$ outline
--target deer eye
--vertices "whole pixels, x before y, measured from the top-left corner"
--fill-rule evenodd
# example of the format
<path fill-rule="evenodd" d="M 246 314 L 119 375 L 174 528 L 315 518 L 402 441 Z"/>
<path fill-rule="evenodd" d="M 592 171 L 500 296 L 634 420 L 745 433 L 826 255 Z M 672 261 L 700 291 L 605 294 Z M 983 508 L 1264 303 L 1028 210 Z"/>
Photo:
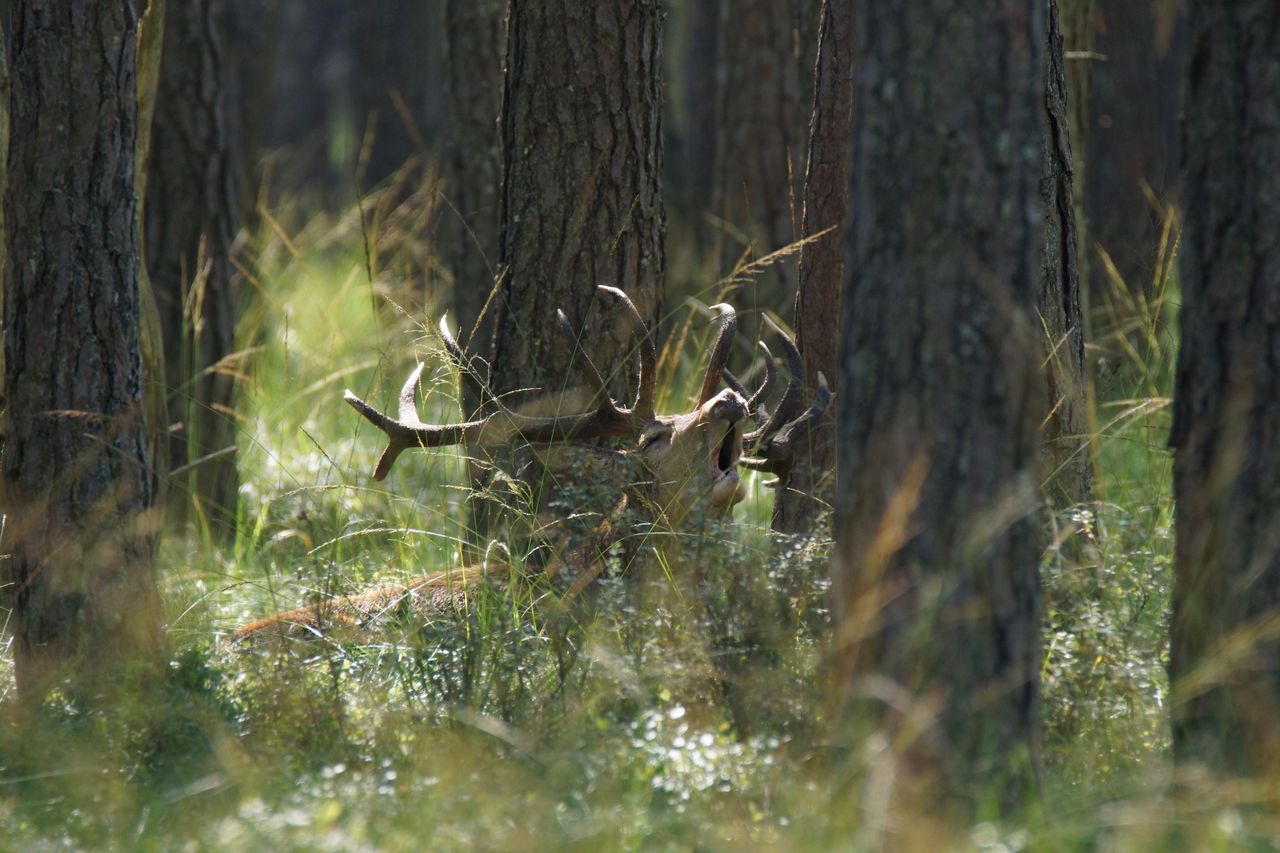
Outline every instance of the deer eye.
<path fill-rule="evenodd" d="M 655 446 L 661 442 L 669 442 L 671 435 L 671 429 L 667 427 L 660 427 L 647 430 L 640 435 L 638 442 L 638 448 L 641 450 L 647 450 Z"/>

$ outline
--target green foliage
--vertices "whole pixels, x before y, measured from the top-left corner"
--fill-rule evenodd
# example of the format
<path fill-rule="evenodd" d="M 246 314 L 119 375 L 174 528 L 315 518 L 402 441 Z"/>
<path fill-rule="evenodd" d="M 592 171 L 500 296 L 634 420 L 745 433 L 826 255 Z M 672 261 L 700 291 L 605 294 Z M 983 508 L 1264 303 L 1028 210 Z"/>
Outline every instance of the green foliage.
<path fill-rule="evenodd" d="M 370 482 L 379 441 L 338 399 L 344 384 L 380 404 L 392 399 L 414 355 L 429 361 L 424 416 L 441 421 L 458 417 L 452 377 L 423 326 L 439 309 L 422 254 L 392 211 L 361 231 L 359 217 L 311 221 L 292 236 L 272 220 L 258 238 L 254 308 L 245 324 L 241 517 L 232 541 L 169 534 L 162 558 L 175 658 L 165 677 L 94 702 L 55 697 L 33 713 L 0 715 L 0 820 L 12 845 L 223 848 L 635 847 L 880 845 L 887 838 L 876 805 L 886 783 L 883 745 L 871 739 L 829 743 L 824 674 L 828 540 L 775 538 L 766 529 L 770 496 L 757 482 L 735 525 L 710 524 L 696 535 L 662 541 L 661 557 L 624 571 L 639 542 L 618 544 L 594 595 L 566 613 L 548 605 L 552 592 L 520 583 L 483 585 L 457 613 L 425 623 L 406 613 L 373 637 L 327 638 L 229 648 L 225 637 L 255 617 L 457 565 L 468 519 L 465 462 L 453 449 L 406 455 L 384 485 Z M 1050 520 L 1056 543 L 1045 555 L 1044 798 L 1011 823 L 958 827 L 921 814 L 913 837 L 987 848 L 1227 844 L 1253 826 L 1227 797 L 1185 803 L 1168 799 L 1166 636 L 1172 542 L 1166 406 L 1171 374 L 1170 286 L 1154 302 L 1117 298 L 1095 317 L 1098 428 L 1081 445 L 1094 458 L 1099 501 Z M 695 342 L 705 329 L 682 307 L 665 324 L 676 342 L 663 353 L 665 409 L 699 384 Z M 387 243 L 419 261 L 379 271 L 369 258 L 390 257 Z M 1177 809 L 1204 819 L 1175 837 L 1166 819 Z M 682 268 L 672 280 L 694 281 L 698 271 Z"/>

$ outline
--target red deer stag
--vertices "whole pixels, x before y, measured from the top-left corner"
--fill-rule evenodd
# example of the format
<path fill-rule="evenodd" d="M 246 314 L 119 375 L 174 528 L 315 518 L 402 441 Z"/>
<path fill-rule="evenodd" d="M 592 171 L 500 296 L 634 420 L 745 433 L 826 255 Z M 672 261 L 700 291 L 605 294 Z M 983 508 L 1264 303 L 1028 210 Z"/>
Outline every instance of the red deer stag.
<path fill-rule="evenodd" d="M 793 446 L 823 414 L 832 397 L 823 378 L 810 406 L 803 405 L 803 366 L 795 343 L 772 322 L 767 323 L 784 347 L 790 380 L 773 413 L 763 403 L 775 376 L 771 356 L 762 342 L 766 368 L 762 386 L 750 395 L 725 367 L 738 322 L 733 307 L 718 304 L 719 326 L 696 404 L 686 415 L 655 414 L 656 346 L 633 302 L 618 288 L 599 287 L 617 301 L 639 339 L 639 379 L 634 403 L 627 407 L 610 397 L 603 377 L 587 357 L 576 359 L 592 404 L 568 415 L 538 416 L 514 412 L 486 390 L 487 385 L 441 319 L 440 336 L 471 397 L 488 401 L 491 414 L 468 422 L 439 425 L 421 422 L 415 401 L 424 367 L 420 362 L 401 388 L 398 417 L 386 415 L 347 390 L 344 399 L 389 439 L 372 477 L 382 481 L 403 450 L 463 445 L 472 456 L 489 457 L 488 451 L 505 447 L 515 449 L 512 481 L 540 484 L 534 513 L 523 514 L 532 546 L 521 560 L 520 581 L 547 585 L 564 604 L 577 598 L 606 568 L 606 551 L 629 534 L 647 530 L 686 531 L 699 519 L 725 517 L 744 496 L 737 466 L 772 472 L 785 481 Z M 513 575 L 507 560 L 446 571 L 356 596 L 333 600 L 255 622 L 236 633 L 234 640 L 269 632 L 302 636 L 322 634 L 334 626 L 361 631 L 395 613 L 439 614 L 462 601 L 468 589 L 487 577 Z M 602 438 L 624 439 L 628 449 L 612 450 L 582 442 Z M 559 325 L 581 355 L 582 348 L 562 312 Z M 760 421 L 757 430 L 743 432 L 749 417 Z"/>

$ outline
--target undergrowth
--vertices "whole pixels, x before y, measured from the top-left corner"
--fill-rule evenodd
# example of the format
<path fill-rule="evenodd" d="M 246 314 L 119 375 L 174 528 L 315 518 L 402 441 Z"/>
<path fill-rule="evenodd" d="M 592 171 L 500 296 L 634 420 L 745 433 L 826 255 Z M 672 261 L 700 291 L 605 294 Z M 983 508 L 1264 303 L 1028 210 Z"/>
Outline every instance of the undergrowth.
<path fill-rule="evenodd" d="M 0 821 L 10 846 L 367 849 L 581 847 L 633 848 L 874 846 L 902 837 L 977 848 L 1143 847 L 1193 839 L 1222 845 L 1247 831 L 1230 801 L 1206 800 L 1189 808 L 1212 818 L 1176 836 L 1168 791 L 1167 628 L 1172 556 L 1170 463 L 1166 443 L 1173 354 L 1175 220 L 1170 213 L 1165 262 L 1151 287 L 1118 281 L 1093 315 L 1094 427 L 1080 442 L 1093 464 L 1096 501 L 1046 518 L 1053 540 L 1045 558 L 1043 799 L 1016 822 L 961 828 L 922 818 L 914 831 L 875 824 L 876 744 L 833 744 L 826 726 L 827 537 L 785 539 L 767 532 L 770 493 L 756 480 L 735 524 L 708 528 L 691 558 L 632 579 L 608 573 L 591 605 L 568 616 L 540 607 L 526 586 L 485 586 L 451 618 L 396 624 L 377 636 L 232 648 L 227 635 L 258 616 L 458 565 L 468 533 L 466 462 L 454 448 L 407 455 L 382 485 L 370 480 L 380 442 L 339 399 L 344 385 L 380 403 L 392 398 L 408 368 L 420 357 L 429 363 L 422 404 L 427 420 L 459 417 L 452 376 L 428 330 L 444 307 L 429 248 L 431 191 L 428 183 L 366 200 L 362 210 L 302 221 L 285 209 L 266 219 L 256 242 L 240 342 L 249 355 L 239 404 L 242 493 L 233 536 L 218 539 L 205 524 L 165 538 L 161 559 L 174 657 L 167 673 L 113 713 L 91 712 L 73 697 L 54 697 L 33 717 L 11 716 L 0 725 Z M 660 409 L 673 411 L 694 389 L 709 325 L 685 303 L 673 298 L 662 365 Z M 677 293 L 711 303 L 750 279 L 673 270 Z"/>

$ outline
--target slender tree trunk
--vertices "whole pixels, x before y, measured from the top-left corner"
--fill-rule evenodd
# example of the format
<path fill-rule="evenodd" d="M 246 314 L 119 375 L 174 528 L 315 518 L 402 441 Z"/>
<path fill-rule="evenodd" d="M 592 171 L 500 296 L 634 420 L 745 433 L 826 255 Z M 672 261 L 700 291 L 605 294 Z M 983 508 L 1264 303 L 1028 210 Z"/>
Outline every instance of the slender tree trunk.
<path fill-rule="evenodd" d="M 805 362 L 807 383 L 814 388 L 820 372 L 832 383 L 838 375 L 839 327 L 847 245 L 845 224 L 848 196 L 853 99 L 853 3 L 827 0 L 822 5 L 804 196 L 803 235 L 807 237 L 829 230 L 827 236 L 805 246 L 801 253 L 795 311 L 797 338 Z M 812 431 L 788 477 L 781 477 L 771 525 L 776 530 L 795 533 L 811 529 L 816 518 L 832 501 L 835 478 L 834 429 L 825 421 Z"/>
<path fill-rule="evenodd" d="M 836 535 L 837 551 L 833 569 L 837 667 L 853 719 L 877 719 L 909 770 L 903 791 L 932 777 L 942 790 L 961 799 L 995 794 L 1014 799 L 1033 777 L 1039 738 L 1040 523 L 1037 463 L 1044 406 L 1038 305 L 1043 232 L 1039 202 L 1044 93 L 1040 85 L 1047 39 L 1043 4 L 996 0 L 973 2 L 862 0 L 856 7 L 857 114 L 851 187 L 850 276 L 844 300 Z"/>
<path fill-rule="evenodd" d="M 137 123 L 136 64 L 138 9 L 134 1 L 49 4 L 19 0 L 14 7 L 9 180 L 4 202 L 7 233 L 4 318 L 6 386 L 9 392 L 3 474 L 14 655 L 19 690 L 37 699 L 48 682 L 70 670 L 84 682 L 119 675 L 112 662 L 156 653 L 161 640 L 161 614 L 153 571 L 154 521 L 142 403 L 134 165 Z"/>
<path fill-rule="evenodd" d="M 1094 51 L 1097 28 L 1097 0 L 1062 0 L 1059 9 L 1065 59 L 1068 127 L 1072 153 L 1072 194 L 1076 229 L 1077 263 L 1081 284 L 1089 282 L 1090 253 L 1088 220 L 1086 202 L 1086 171 L 1090 123 L 1089 116 L 1092 70 L 1098 56 Z"/>
<path fill-rule="evenodd" d="M 1044 425 L 1048 497 L 1056 506 L 1069 506 L 1090 500 L 1091 462 L 1088 450 L 1087 383 L 1077 250 L 1072 147 L 1062 36 L 1059 29 L 1058 0 L 1048 0 L 1048 45 L 1045 53 L 1044 84 L 1045 117 L 1042 150 L 1044 169 L 1041 192 L 1045 228 L 1039 310 L 1047 352 L 1044 362 L 1048 388 L 1049 413 Z"/>
<path fill-rule="evenodd" d="M 713 203 L 714 214 L 723 221 L 718 230 L 718 260 L 725 274 L 746 251 L 756 259 L 793 242 L 798 234 L 799 176 L 804 157 L 802 80 L 812 74 L 812 60 L 802 64 L 796 46 L 794 7 L 799 0 L 721 0 L 718 136 Z M 796 279 L 795 262 L 787 259 L 758 278 L 749 304 L 766 307 L 781 305 L 794 293 Z"/>
<path fill-rule="evenodd" d="M 168 475 L 170 470 L 168 392 L 163 325 L 146 261 L 145 239 L 147 178 L 151 147 L 151 132 L 161 64 L 166 4 L 164 0 L 150 0 L 139 24 L 137 67 L 137 105 L 138 116 L 134 173 L 138 244 L 138 279 L 140 303 L 140 343 L 144 389 L 143 414 L 150 456 L 148 468 L 151 476 L 154 505 L 162 506 L 168 493 Z"/>
<path fill-rule="evenodd" d="M 1274 774 L 1280 758 L 1280 632 L 1276 631 L 1280 594 L 1280 246 L 1280 125 L 1277 121 L 1276 93 L 1280 91 L 1280 7 L 1264 0 L 1243 0 L 1228 4 L 1197 3 L 1191 6 L 1191 60 L 1187 82 L 1185 137 L 1186 222 L 1182 246 L 1182 342 L 1178 363 L 1173 432 L 1177 543 L 1172 629 L 1173 728 L 1175 756 L 1182 761 L 1203 761 L 1223 773 Z"/>
<path fill-rule="evenodd" d="M 234 351 L 237 306 L 234 246 L 246 208 L 244 163 L 241 69 L 229 44 L 233 23 L 228 0 L 187 0 L 168 9 L 150 164 L 146 245 L 148 263 L 166 333 L 171 415 L 183 428 L 172 435 L 171 458 L 178 465 L 194 464 L 180 487 L 184 507 L 190 499 L 203 515 L 233 522 L 239 483 L 235 460 L 234 373 L 224 361 Z"/>
<path fill-rule="evenodd" d="M 500 176 L 498 117 L 501 111 L 505 0 L 445 0 L 443 7 L 447 108 L 442 159 L 449 205 L 443 212 L 437 236 L 443 260 L 453 276 L 454 304 L 465 341 L 484 339 L 476 332 L 481 313 L 493 289 L 493 269 L 497 259 L 498 203 Z"/>
<path fill-rule="evenodd" d="M 615 379 L 619 400 L 632 372 L 636 342 L 632 331 L 608 301 L 596 299 L 596 285 L 610 284 L 626 290 L 653 328 L 663 293 L 665 216 L 661 184 L 662 48 L 663 4 L 657 0 L 639 0 L 626 4 L 597 3 L 591 0 L 512 0 L 509 10 L 505 89 L 501 124 L 503 168 L 498 288 L 492 356 L 493 384 L 499 392 L 532 387 L 554 391 L 564 387 L 573 349 L 557 326 L 555 309 L 562 308 L 575 328 L 582 331 L 594 362 Z"/>

